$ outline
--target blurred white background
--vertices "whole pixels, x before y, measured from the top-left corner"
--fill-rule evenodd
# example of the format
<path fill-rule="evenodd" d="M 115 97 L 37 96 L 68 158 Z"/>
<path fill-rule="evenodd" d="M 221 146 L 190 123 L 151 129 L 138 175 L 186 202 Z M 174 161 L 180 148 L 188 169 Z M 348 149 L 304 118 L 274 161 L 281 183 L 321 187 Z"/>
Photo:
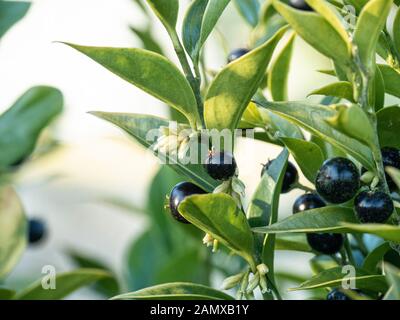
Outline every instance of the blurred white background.
<path fill-rule="evenodd" d="M 50 237 L 42 246 L 28 250 L 8 281 L 18 284 L 21 279 L 32 280 L 41 276 L 41 267 L 46 264 L 55 265 L 58 271 L 70 269 L 71 265 L 63 253 L 66 249 L 78 249 L 106 262 L 117 272 L 121 270 L 124 251 L 134 237 L 138 236 L 146 223 L 146 218 L 139 213 L 123 211 L 99 201 L 100 197 L 119 197 L 138 207 L 143 207 L 149 184 L 158 167 L 156 160 L 148 156 L 144 150 L 112 126 L 85 113 L 91 110 L 133 112 L 166 116 L 166 109 L 160 102 L 112 74 L 83 55 L 64 45 L 53 41 L 63 41 L 88 45 L 128 47 L 141 46 L 129 29 L 129 25 L 146 26 L 146 18 L 131 0 L 36 0 L 25 18 L 14 27 L 0 42 L 0 112 L 9 107 L 20 94 L 32 85 L 45 84 L 55 86 L 63 91 L 65 98 L 65 112 L 56 125 L 56 135 L 66 146 L 38 163 L 32 163 L 23 170 L 18 188 L 28 215 L 43 217 L 48 223 Z M 329 77 L 315 71 L 329 68 L 330 63 L 298 39 L 292 64 L 289 91 L 291 100 L 303 100 L 310 91 L 331 81 Z M 258 182 L 261 168 L 260 164 L 277 155 L 278 149 L 255 141 L 258 152 L 250 159 L 242 142 L 236 153 L 242 178 L 250 195 Z M 231 47 L 245 46 L 249 32 L 233 6 L 224 13 L 219 26 Z M 303 255 L 288 253 L 279 253 L 277 260 L 278 268 L 307 272 L 308 266 Z M 207 63 L 211 68 L 218 69 L 225 63 L 225 56 L 216 37 L 212 35 L 207 46 Z M 172 48 L 160 23 L 155 22 L 153 32 L 173 59 Z M 294 198 L 299 192 L 282 196 L 281 215 L 290 214 Z M 93 298 L 93 294 L 86 290 L 72 297 Z M 183 8 L 188 1 L 181 1 Z"/>

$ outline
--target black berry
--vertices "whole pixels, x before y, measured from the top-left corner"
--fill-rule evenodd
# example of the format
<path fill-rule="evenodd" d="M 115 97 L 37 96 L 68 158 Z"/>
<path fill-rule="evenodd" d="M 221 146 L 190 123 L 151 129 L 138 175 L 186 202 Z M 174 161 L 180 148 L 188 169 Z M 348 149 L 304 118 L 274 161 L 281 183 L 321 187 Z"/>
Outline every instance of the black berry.
<path fill-rule="evenodd" d="M 315 185 L 318 193 L 325 201 L 336 204 L 344 203 L 352 199 L 356 194 L 360 186 L 360 174 L 358 169 L 353 162 L 345 158 L 338 157 L 325 161 L 323 165 L 318 172 Z"/>
<path fill-rule="evenodd" d="M 313 11 L 313 9 L 307 4 L 305 0 L 290 0 L 289 3 L 290 6 L 297 9 L 305 11 Z"/>
<path fill-rule="evenodd" d="M 383 163 L 386 168 L 388 166 L 400 169 L 400 150 L 399 150 L 395 148 L 385 147 L 386 148 L 382 148 L 381 153 L 382 153 Z M 390 191 L 394 191 L 397 190 L 397 186 L 391 177 L 387 174 L 386 173 L 386 178 Z"/>
<path fill-rule="evenodd" d="M 212 178 L 216 180 L 220 180 L 224 181 L 229 179 L 234 176 L 237 167 L 236 162 L 232 154 L 228 152 L 212 152 L 207 158 L 204 166 L 207 172 Z"/>
<path fill-rule="evenodd" d="M 316 251 L 323 254 L 330 255 L 336 254 L 342 247 L 344 242 L 344 238 L 341 234 L 333 233 L 308 233 L 307 236 L 308 245 Z"/>
<path fill-rule="evenodd" d="M 229 63 L 233 62 L 233 61 L 238 59 L 249 52 L 249 50 L 244 48 L 240 48 L 233 50 L 228 56 L 227 60 L 228 62 Z"/>
<path fill-rule="evenodd" d="M 336 288 L 334 289 L 328 293 L 327 298 L 327 300 L 352 300 L 344 293 Z"/>
<path fill-rule="evenodd" d="M 301 196 L 296 200 L 293 206 L 293 214 L 300 212 L 301 212 L 318 208 L 325 207 L 326 205 L 325 203 L 317 194 L 313 193 L 309 193 Z"/>
<path fill-rule="evenodd" d="M 196 194 L 205 194 L 206 192 L 195 184 L 188 182 L 181 182 L 175 186 L 172 190 L 170 194 L 169 201 L 169 208 L 172 216 L 178 221 L 184 223 L 189 224 L 189 222 L 179 213 L 178 208 L 180 203 L 188 196 Z"/>
<path fill-rule="evenodd" d="M 296 167 L 290 162 L 289 161 L 283 178 L 282 187 L 281 193 L 285 193 L 289 192 L 292 188 L 293 185 L 297 182 L 298 178 L 298 173 Z M 261 175 L 262 175 L 266 172 L 265 171 L 269 169 L 270 165 L 272 164 L 274 160 L 270 161 L 268 161 L 263 167 Z"/>
<path fill-rule="evenodd" d="M 393 202 L 390 196 L 383 192 L 377 191 L 363 191 L 356 197 L 354 202 L 356 215 L 361 223 L 382 223 L 386 222 L 393 212 L 394 208 Z"/>
<path fill-rule="evenodd" d="M 46 228 L 45 224 L 42 220 L 36 219 L 31 219 L 30 221 L 29 219 L 28 232 L 28 239 L 30 244 L 35 244 L 40 242 L 46 235 Z"/>
<path fill-rule="evenodd" d="M 334 254 L 340 251 L 342 247 L 344 240 L 342 234 L 326 233 L 308 233 L 307 236 L 307 241 L 311 248 L 320 253 L 330 255 Z M 293 213 L 295 214 L 299 212 L 320 208 L 326 206 L 325 202 L 316 194 L 311 193 L 309 194 L 305 194 L 299 197 L 295 202 L 293 206 Z"/>

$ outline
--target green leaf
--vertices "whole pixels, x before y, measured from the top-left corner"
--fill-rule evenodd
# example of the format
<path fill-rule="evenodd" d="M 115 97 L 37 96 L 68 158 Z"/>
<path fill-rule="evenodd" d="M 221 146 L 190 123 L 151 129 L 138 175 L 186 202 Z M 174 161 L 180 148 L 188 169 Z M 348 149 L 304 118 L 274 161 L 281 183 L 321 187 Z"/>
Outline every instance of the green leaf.
<path fill-rule="evenodd" d="M 376 57 L 376 49 L 380 34 L 385 25 L 388 14 L 393 3 L 393 0 L 370 0 L 364 7 L 361 12 L 357 22 L 356 29 L 354 33 L 354 43 L 358 46 L 358 50 L 361 61 L 370 73 L 371 75 L 374 74 Z"/>
<path fill-rule="evenodd" d="M 180 282 L 176 283 L 171 283 L 159 285 L 143 289 L 135 292 L 123 294 L 112 298 L 112 300 L 234 300 L 232 297 L 222 292 L 206 286 L 190 283 L 183 283 Z"/>
<path fill-rule="evenodd" d="M 379 70 L 381 71 L 385 86 L 385 92 L 396 97 L 400 98 L 400 72 L 399 72 L 393 68 L 388 65 L 378 64 Z"/>
<path fill-rule="evenodd" d="M 320 147 L 316 144 L 312 142 L 304 140 L 293 138 L 281 138 L 285 145 L 293 156 L 305 176 L 310 182 L 314 183 L 316 178 L 317 173 L 323 163 L 325 159 L 324 155 Z"/>
<path fill-rule="evenodd" d="M 29 2 L 2 1 L 0 2 L 0 38 L 17 22 L 24 17 L 28 10 L 30 6 Z"/>
<path fill-rule="evenodd" d="M 385 265 L 385 270 L 387 282 L 388 282 L 389 286 L 391 286 L 390 291 L 390 298 L 384 300 L 400 300 L 400 270 L 390 265 Z"/>
<path fill-rule="evenodd" d="M 348 32 L 346 31 L 344 19 L 337 10 L 334 5 L 330 4 L 328 1 L 312 0 L 307 0 L 307 3 L 327 21 L 336 31 L 340 35 L 344 42 L 350 45 L 350 40 Z"/>
<path fill-rule="evenodd" d="M 10 289 L 0 287 L 0 300 L 11 300 L 15 294 L 15 291 Z"/>
<path fill-rule="evenodd" d="M 390 176 L 393 180 L 399 189 L 400 187 L 400 170 L 397 169 L 393 167 L 386 167 L 385 169 L 386 171 Z"/>
<path fill-rule="evenodd" d="M 279 200 L 283 181 L 287 165 L 289 153 L 285 148 L 281 153 L 272 163 L 268 169 L 263 175 L 261 181 L 258 186 L 249 205 L 247 212 L 247 218 L 251 227 L 270 225 L 274 224 L 278 219 Z M 268 266 L 269 270 L 267 274 L 268 281 L 272 281 L 273 286 L 275 281 L 274 276 L 274 267 L 275 245 L 276 238 L 274 234 L 268 234 L 262 237 L 256 237 L 256 241 L 257 254 L 261 255 L 263 263 L 264 263 Z"/>
<path fill-rule="evenodd" d="M 382 147 L 394 147 L 400 149 L 400 140 L 398 137 L 398 132 L 400 132 L 400 106 L 390 106 L 392 107 L 387 107 L 380 110 L 377 114 L 377 123 L 379 140 Z"/>
<path fill-rule="evenodd" d="M 337 267 L 330 269 L 326 270 L 316 275 L 309 280 L 301 284 L 299 287 L 290 289 L 291 291 L 302 290 L 307 290 L 319 288 L 332 287 L 340 287 L 343 281 L 347 281 L 354 280 L 356 284 L 357 289 L 364 290 L 368 290 L 376 292 L 385 292 L 387 289 L 387 285 L 384 276 L 371 274 L 361 269 L 356 269 L 355 277 L 349 277 L 348 273 L 343 273 L 342 267 Z"/>
<path fill-rule="evenodd" d="M 288 100 L 288 96 L 287 89 L 290 64 L 295 36 L 295 34 L 292 34 L 272 65 L 270 70 L 268 74 L 268 86 L 271 92 L 272 97 L 274 101 L 283 101 Z"/>
<path fill-rule="evenodd" d="M 370 120 L 364 111 L 359 105 L 354 104 L 350 106 L 340 105 L 336 107 L 337 113 L 334 117 L 325 120 L 332 126 L 332 127 L 348 136 L 353 138 L 367 145 L 372 145 L 375 135 L 374 129 L 371 124 Z"/>
<path fill-rule="evenodd" d="M 167 30 L 171 31 L 175 29 L 177 22 L 178 15 L 179 9 L 179 0 L 146 0 L 146 1 L 163 24 Z"/>
<path fill-rule="evenodd" d="M 306 236 L 303 234 L 281 234 L 276 236 L 275 250 L 285 250 L 294 251 L 307 252 L 311 252 L 313 251 L 309 245 L 307 241 Z"/>
<path fill-rule="evenodd" d="M 25 250 L 26 244 L 27 223 L 22 205 L 18 196 L 12 187 L 3 185 L 0 185 L 0 280 L 4 278 L 13 268 L 19 260 Z"/>
<path fill-rule="evenodd" d="M 118 294 L 120 291 L 119 285 L 116 277 L 110 269 L 102 263 L 92 258 L 87 257 L 79 253 L 75 252 L 68 252 L 68 255 L 72 260 L 77 267 L 81 268 L 102 270 L 109 273 L 110 277 L 105 278 L 98 281 L 94 284 L 94 289 L 105 296 L 110 297 Z"/>
<path fill-rule="evenodd" d="M 337 63 L 346 68 L 351 63 L 349 45 L 343 38 L 340 32 L 339 32 L 328 22 L 320 15 L 314 12 L 303 11 L 295 9 L 279 0 L 273 0 L 272 2 L 277 11 L 281 14 L 299 35 L 314 48 L 326 56 L 332 59 Z"/>
<path fill-rule="evenodd" d="M 344 228 L 351 232 L 367 233 L 375 235 L 380 237 L 385 240 L 397 243 L 400 243 L 400 226 L 396 226 L 384 224 L 356 224 L 344 222 L 342 224 Z"/>
<path fill-rule="evenodd" d="M 254 248 L 253 236 L 250 227 L 244 214 L 237 206 L 235 202 L 231 196 L 224 194 L 208 194 L 206 195 L 196 195 L 188 197 L 179 205 L 179 212 L 190 222 L 205 232 L 208 233 L 225 245 L 248 261 L 254 271 L 255 264 L 253 258 Z"/>
<path fill-rule="evenodd" d="M 63 105 L 63 97 L 60 91 L 51 87 L 40 86 L 34 87 L 25 92 L 9 109 L 0 116 L 0 168 L 6 168 L 28 157 L 33 151 L 40 133 L 55 117 L 61 113 Z"/>
<path fill-rule="evenodd" d="M 321 88 L 315 90 L 310 93 L 309 96 L 314 95 L 322 95 L 336 97 L 340 98 L 345 99 L 351 102 L 354 102 L 353 87 L 349 82 L 345 81 L 341 81 L 339 82 L 333 83 L 325 86 Z"/>
<path fill-rule="evenodd" d="M 121 113 L 92 112 L 93 115 L 110 122 L 124 130 L 128 134 L 133 137 L 142 145 L 148 149 L 154 142 L 155 137 L 149 137 L 148 134 L 154 130 L 160 128 L 160 126 L 168 126 L 169 124 L 168 120 L 156 117 L 144 115 Z M 196 183 L 206 191 L 212 191 L 217 185 L 216 181 L 208 176 L 200 164 L 189 164 L 185 165 L 172 158 L 167 155 L 162 155 L 167 158 L 168 165 L 181 175 L 188 178 Z M 147 137 L 151 138 L 154 140 L 148 141 Z"/>
<path fill-rule="evenodd" d="M 260 5 L 258 0 L 234 0 L 234 2 L 239 12 L 243 17 L 246 21 L 248 23 L 253 27 L 256 27 L 258 23 L 259 17 Z"/>
<path fill-rule="evenodd" d="M 194 62 L 194 63 L 198 63 L 201 49 L 214 28 L 223 12 L 231 0 L 197 0 L 192 2 L 185 17 L 183 25 L 183 43 L 187 51 Z"/>
<path fill-rule="evenodd" d="M 377 268 L 378 264 L 382 261 L 386 253 L 392 249 L 389 243 L 385 242 L 372 250 L 365 259 L 362 267 L 363 269 L 372 273 L 377 272 Z"/>
<path fill-rule="evenodd" d="M 131 26 L 130 28 L 133 33 L 140 39 L 143 45 L 143 48 L 147 50 L 152 51 L 161 55 L 163 55 L 163 51 L 159 44 L 157 42 L 153 37 L 151 33 L 150 29 L 144 30 L 139 29 L 135 27 Z"/>
<path fill-rule="evenodd" d="M 344 151 L 356 159 L 370 170 L 374 170 L 374 164 L 371 152 L 368 147 L 356 140 L 332 128 L 325 120 L 334 117 L 337 113 L 335 110 L 329 107 L 321 105 L 317 105 L 304 102 L 266 102 L 256 101 L 260 106 L 264 107 L 278 115 L 298 125 L 312 134 L 340 149 Z"/>
<path fill-rule="evenodd" d="M 331 232 L 344 232 L 347 230 L 343 225 L 344 222 L 351 223 L 356 223 L 356 218 L 353 209 L 344 207 L 334 206 L 325 207 L 301 212 L 284 219 L 270 226 L 264 227 L 253 228 L 253 232 L 268 233 L 289 233 L 296 232 L 294 233 Z"/>
<path fill-rule="evenodd" d="M 56 289 L 47 290 L 42 287 L 42 280 L 39 280 L 20 292 L 19 291 L 13 299 L 22 300 L 59 300 L 64 298 L 78 289 L 89 285 L 100 280 L 111 277 L 111 275 L 103 270 L 91 269 L 78 269 L 73 271 L 64 273 L 57 274 L 55 281 L 56 281 Z"/>
<path fill-rule="evenodd" d="M 278 42 L 286 31 L 286 27 L 277 32 L 275 36 L 267 42 L 244 56 L 227 65 L 215 78 L 207 92 L 205 104 L 205 120 L 207 128 L 212 129 L 236 129 L 243 113 L 257 89 L 265 74 L 266 69 L 272 56 L 274 50 Z"/>
<path fill-rule="evenodd" d="M 385 95 L 386 89 L 384 80 L 383 75 L 380 69 L 378 67 L 376 70 L 375 77 L 372 83 L 373 93 L 373 100 L 371 104 L 375 106 L 375 110 L 376 112 L 380 110 L 385 107 Z"/>
<path fill-rule="evenodd" d="M 398 54 L 400 55 L 400 9 L 398 9 L 393 23 L 393 41 Z"/>
<path fill-rule="evenodd" d="M 197 110 L 195 97 L 189 83 L 179 69 L 166 58 L 156 53 L 142 49 L 95 47 L 80 46 L 72 44 L 66 44 L 86 55 L 110 71 L 132 84 L 176 109 L 184 114 L 194 128 L 200 123 L 199 116 Z"/>

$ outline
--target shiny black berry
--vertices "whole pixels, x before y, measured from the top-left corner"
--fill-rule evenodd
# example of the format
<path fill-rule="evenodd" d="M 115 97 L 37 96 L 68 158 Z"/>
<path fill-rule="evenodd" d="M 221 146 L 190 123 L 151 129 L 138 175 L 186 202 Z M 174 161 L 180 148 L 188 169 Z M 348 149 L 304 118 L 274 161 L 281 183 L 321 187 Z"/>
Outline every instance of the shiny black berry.
<path fill-rule="evenodd" d="M 46 226 L 44 222 L 42 220 L 38 219 L 31 219 L 29 220 L 28 231 L 28 240 L 30 244 L 36 244 L 38 243 L 45 238 L 46 234 Z"/>
<path fill-rule="evenodd" d="M 346 202 L 352 199 L 356 194 L 360 186 L 360 174 L 358 169 L 353 162 L 345 158 L 338 157 L 326 160 L 318 172 L 315 184 L 318 194 L 326 201 L 330 203 L 338 204 Z"/>
<path fill-rule="evenodd" d="M 393 202 L 390 196 L 383 192 L 377 191 L 363 191 L 355 198 L 354 205 L 355 211 L 357 217 L 361 223 L 382 223 L 386 222 L 393 212 L 394 208 Z"/>
<path fill-rule="evenodd" d="M 234 176 L 237 167 L 236 162 L 232 154 L 228 152 L 211 152 L 207 158 L 204 166 L 207 172 L 213 179 L 218 180 L 224 181 L 229 179 Z"/>
<path fill-rule="evenodd" d="M 338 289 L 336 288 L 334 289 L 328 293 L 327 298 L 327 300 L 351 300 L 348 296 Z"/>
<path fill-rule="evenodd" d="M 196 194 L 205 194 L 206 192 L 195 184 L 188 182 L 181 182 L 175 186 L 172 190 L 170 194 L 169 201 L 169 208 L 172 216 L 178 221 L 184 223 L 189 224 L 189 222 L 179 213 L 178 208 L 180 203 L 188 196 Z"/>
<path fill-rule="evenodd" d="M 383 163 L 386 168 L 388 166 L 400 169 L 400 150 L 399 150 L 395 148 L 385 147 L 386 148 L 382 148 L 381 153 L 382 153 Z M 386 173 L 386 178 L 390 191 L 394 191 L 398 189 L 392 178 L 387 174 Z"/>
<path fill-rule="evenodd" d="M 307 4 L 305 0 L 290 0 L 289 3 L 291 7 L 301 10 L 306 11 L 313 11 L 313 9 Z"/>
<path fill-rule="evenodd" d="M 283 180 L 281 193 L 286 193 L 290 191 L 295 183 L 298 181 L 298 173 L 296 167 L 290 162 L 288 162 L 288 163 Z M 265 172 L 265 171 L 269 169 L 270 165 L 272 164 L 274 160 L 270 161 L 268 161 L 263 167 L 261 174 L 261 177 Z"/>
<path fill-rule="evenodd" d="M 244 48 L 240 48 L 233 50 L 228 56 L 227 60 L 228 62 L 229 63 L 233 62 L 233 61 L 238 59 L 249 52 L 249 50 Z"/>
<path fill-rule="evenodd" d="M 338 253 L 342 247 L 344 242 L 343 235 L 335 233 L 307 233 L 307 241 L 311 248 L 320 253 L 328 255 L 332 255 Z"/>
<path fill-rule="evenodd" d="M 301 212 L 318 208 L 325 207 L 326 205 L 324 201 L 317 194 L 313 193 L 309 193 L 301 196 L 296 200 L 293 206 L 293 214 L 300 212 Z"/>

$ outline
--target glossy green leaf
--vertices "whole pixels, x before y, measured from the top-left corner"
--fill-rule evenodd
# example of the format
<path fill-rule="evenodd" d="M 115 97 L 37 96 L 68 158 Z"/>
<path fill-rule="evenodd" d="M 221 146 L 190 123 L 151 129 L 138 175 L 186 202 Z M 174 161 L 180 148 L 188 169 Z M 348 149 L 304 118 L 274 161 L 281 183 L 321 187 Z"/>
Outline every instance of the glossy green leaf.
<path fill-rule="evenodd" d="M 187 51 L 194 62 L 197 63 L 199 59 L 201 49 L 214 28 L 223 12 L 231 0 L 194 0 L 190 6 L 184 20 L 183 27 L 183 43 Z"/>
<path fill-rule="evenodd" d="M 117 113 L 97 112 L 92 112 L 93 115 L 110 122 L 124 130 L 127 133 L 133 137 L 142 145 L 148 149 L 154 142 L 156 137 L 147 135 L 162 126 L 168 126 L 169 124 L 168 120 L 156 117 L 136 114 Z M 172 167 L 175 171 L 193 181 L 207 191 L 212 191 L 217 185 L 216 181 L 215 181 L 206 174 L 201 164 L 189 164 L 185 165 L 181 163 L 177 162 L 177 160 L 167 155 L 168 156 L 162 155 L 168 159 L 168 165 Z M 151 138 L 149 142 L 148 138 Z"/>
<path fill-rule="evenodd" d="M 188 197 L 180 204 L 179 211 L 187 220 L 205 232 L 208 233 L 235 252 L 247 260 L 254 270 L 255 267 L 253 258 L 254 248 L 253 236 L 250 227 L 244 214 L 237 206 L 235 202 L 231 196 L 224 194 L 208 194 L 206 195 L 196 195 Z"/>
<path fill-rule="evenodd" d="M 308 131 L 312 134 L 340 149 L 352 156 L 363 164 L 368 169 L 373 170 L 374 164 L 371 152 L 368 147 L 356 140 L 332 128 L 325 120 L 334 117 L 337 113 L 335 110 L 329 107 L 321 105 L 317 105 L 304 102 L 267 102 L 255 101 L 260 105 L 275 113 Z"/>
<path fill-rule="evenodd" d="M 143 48 L 147 50 L 152 51 L 161 55 L 163 55 L 163 51 L 159 44 L 157 42 L 153 37 L 151 33 L 150 29 L 144 30 L 131 26 L 130 28 L 133 33 L 140 39 L 143 45 Z"/>
<path fill-rule="evenodd" d="M 270 40 L 261 46 L 253 50 L 249 53 L 227 65 L 224 69 L 218 73 L 207 92 L 205 104 L 205 120 L 207 128 L 212 129 L 235 129 L 239 122 L 244 111 L 248 105 L 251 99 L 256 92 L 261 81 L 265 74 L 268 65 L 277 44 L 287 29 L 283 28 Z"/>
<path fill-rule="evenodd" d="M 254 27 L 257 26 L 259 18 L 260 4 L 258 0 L 234 0 L 234 2 L 239 12 L 250 25 Z"/>
<path fill-rule="evenodd" d="M 28 10 L 30 6 L 30 2 L 3 1 L 0 1 L 0 38 L 17 22 L 24 17 Z"/>
<path fill-rule="evenodd" d="M 347 281 L 354 280 L 356 285 L 357 289 L 364 290 L 368 290 L 376 292 L 385 292 L 387 289 L 387 285 L 384 276 L 371 274 L 361 269 L 356 269 L 356 273 L 355 277 L 350 277 L 347 273 L 343 273 L 343 267 L 337 267 L 330 269 L 326 270 L 316 275 L 309 280 L 303 283 L 297 288 L 290 289 L 291 291 L 300 290 L 307 290 L 319 288 L 332 287 L 340 287 L 343 281 Z"/>
<path fill-rule="evenodd" d="M 109 273 L 110 277 L 105 278 L 98 281 L 94 284 L 94 289 L 105 296 L 107 298 L 118 294 L 120 291 L 119 285 L 116 277 L 110 269 L 102 263 L 90 257 L 88 257 L 76 252 L 68 252 L 68 256 L 71 258 L 74 263 L 78 268 L 93 269 L 102 270 Z"/>
<path fill-rule="evenodd" d="M 168 31 L 175 29 L 177 22 L 179 7 L 179 0 L 146 0 L 146 1 L 163 24 Z"/>
<path fill-rule="evenodd" d="M 364 261 L 362 267 L 363 269 L 373 273 L 373 272 L 377 272 L 377 268 L 378 264 L 382 261 L 386 253 L 391 250 L 391 245 L 387 242 L 386 242 L 382 244 L 373 249 L 367 256 Z"/>
<path fill-rule="evenodd" d="M 340 98 L 345 99 L 351 102 L 354 102 L 353 87 L 350 82 L 344 81 L 339 81 L 341 82 L 336 82 L 315 90 L 310 93 L 309 96 L 314 95 L 322 95 L 336 97 Z"/>
<path fill-rule="evenodd" d="M 273 0 L 272 2 L 277 11 L 281 14 L 299 35 L 314 48 L 326 56 L 332 59 L 342 66 L 346 67 L 351 64 L 349 45 L 343 38 L 341 34 L 328 22 L 320 15 L 314 12 L 297 10 L 279 0 Z"/>
<path fill-rule="evenodd" d="M 14 299 L 21 300 L 57 300 L 62 299 L 79 289 L 100 280 L 111 277 L 111 275 L 103 270 L 91 269 L 78 269 L 70 272 L 62 273 L 56 275 L 56 289 L 44 289 L 42 285 L 42 278 L 16 294 Z"/>
<path fill-rule="evenodd" d="M 390 298 L 384 300 L 400 300 L 400 270 L 390 265 L 385 265 L 385 269 L 386 277 L 388 283 L 390 287 Z"/>
<path fill-rule="evenodd" d="M 334 206 L 325 207 L 301 212 L 284 219 L 272 225 L 265 227 L 253 228 L 253 231 L 264 233 L 289 233 L 293 232 L 297 233 L 302 232 L 306 233 L 315 232 L 344 232 L 347 230 L 343 225 L 344 222 L 349 223 L 356 223 L 356 218 L 353 209 L 344 207 Z"/>
<path fill-rule="evenodd" d="M 375 69 L 376 59 L 376 49 L 380 34 L 385 25 L 388 14 L 393 3 L 393 0 L 370 0 L 363 8 L 358 19 L 355 32 L 354 33 L 354 43 L 358 46 L 358 51 L 361 61 L 370 73 L 373 74 Z"/>
<path fill-rule="evenodd" d="M 19 198 L 14 189 L 9 186 L 0 185 L 0 280 L 4 278 L 13 268 L 19 260 L 25 249 L 26 245 L 27 224 L 23 208 Z"/>
<path fill-rule="evenodd" d="M 171 283 L 153 286 L 137 291 L 120 295 L 112 298 L 112 300 L 234 300 L 232 297 L 222 292 L 209 287 L 197 284 L 177 282 L 178 283 Z"/>
<path fill-rule="evenodd" d="M 293 156 L 300 168 L 303 173 L 308 180 L 313 183 L 315 182 L 316 175 L 321 166 L 325 159 L 322 151 L 320 147 L 316 144 L 312 142 L 304 140 L 293 138 L 281 138 L 285 145 Z"/>
<path fill-rule="evenodd" d="M 288 100 L 288 80 L 290 65 L 292 54 L 295 36 L 295 34 L 292 34 L 272 65 L 269 71 L 268 76 L 268 87 L 271 91 L 271 95 L 274 101 L 283 101 Z"/>
<path fill-rule="evenodd" d="M 40 86 L 31 88 L 26 92 L 5 112 L 0 117 L 0 168 L 6 168 L 25 159 L 33 152 L 38 138 L 41 132 L 55 117 L 61 113 L 63 105 L 63 97 L 60 91 L 51 87 Z"/>
<path fill-rule="evenodd" d="M 336 108 L 337 114 L 333 117 L 326 120 L 332 127 L 348 136 L 353 138 L 367 145 L 371 145 L 374 141 L 375 133 L 374 129 L 368 117 L 364 111 L 359 105 L 354 104 L 350 106 L 341 105 Z"/>
<path fill-rule="evenodd" d="M 375 77 L 372 83 L 373 93 L 373 99 L 372 103 L 375 107 L 376 112 L 380 110 L 385 107 L 385 95 L 386 89 L 384 80 L 383 75 L 380 69 L 378 68 L 377 68 L 375 73 Z"/>
<path fill-rule="evenodd" d="M 142 49 L 95 47 L 91 47 L 68 44 L 75 49 L 89 57 L 123 79 L 178 110 L 185 115 L 194 128 L 200 121 L 196 106 L 196 101 L 192 90 L 187 80 L 178 68 L 167 59 L 160 55 L 150 51 Z"/>
<path fill-rule="evenodd" d="M 10 289 L 0 287 L 0 300 L 11 300 L 15 294 L 15 291 Z"/>
<path fill-rule="evenodd" d="M 386 171 L 390 176 L 393 180 L 397 186 L 399 189 L 400 187 L 400 170 L 397 169 L 393 167 L 385 167 Z"/>
<path fill-rule="evenodd" d="M 387 93 L 396 97 L 400 98 L 400 72 L 399 72 L 393 68 L 388 65 L 378 64 L 379 69 L 381 72 L 384 81 L 386 94 Z"/>
<path fill-rule="evenodd" d="M 400 9 L 398 9 L 393 24 L 393 41 L 398 54 L 400 55 Z"/>
<path fill-rule="evenodd" d="M 400 149 L 400 140 L 398 136 L 398 132 L 400 132 L 400 106 L 390 106 L 392 107 L 387 107 L 380 110 L 377 114 L 377 118 L 378 134 L 381 147 L 394 147 Z"/>

